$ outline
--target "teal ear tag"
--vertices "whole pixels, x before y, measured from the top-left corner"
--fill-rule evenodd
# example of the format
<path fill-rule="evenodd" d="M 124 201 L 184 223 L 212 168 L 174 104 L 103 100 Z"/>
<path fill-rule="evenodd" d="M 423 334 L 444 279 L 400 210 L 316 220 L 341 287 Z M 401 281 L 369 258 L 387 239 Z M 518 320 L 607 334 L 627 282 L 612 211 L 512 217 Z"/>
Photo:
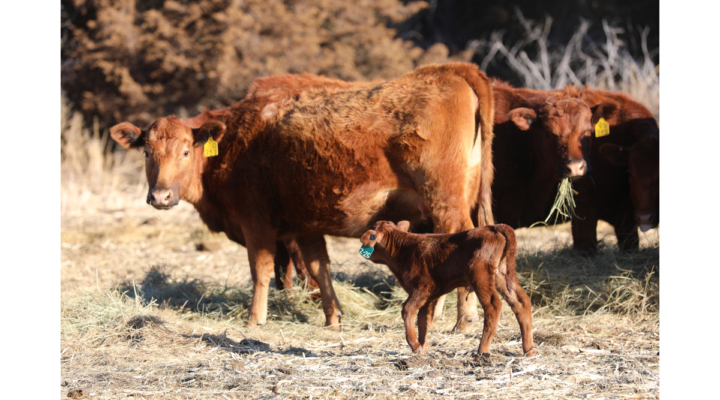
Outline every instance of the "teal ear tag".
<path fill-rule="evenodd" d="M 360 254 L 367 259 L 369 259 L 371 256 L 374 250 L 374 247 L 373 247 L 362 245 L 360 251 L 359 249 L 359 254 Z"/>

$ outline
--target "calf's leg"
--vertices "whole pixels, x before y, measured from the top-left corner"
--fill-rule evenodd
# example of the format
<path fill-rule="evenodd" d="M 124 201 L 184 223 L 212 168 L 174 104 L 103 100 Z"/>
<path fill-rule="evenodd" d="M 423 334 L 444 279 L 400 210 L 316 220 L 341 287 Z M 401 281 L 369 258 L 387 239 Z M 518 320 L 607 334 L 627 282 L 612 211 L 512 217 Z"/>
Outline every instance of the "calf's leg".
<path fill-rule="evenodd" d="M 495 289 L 494 275 L 489 273 L 492 269 L 483 266 L 476 269 L 472 282 L 472 285 L 481 303 L 484 313 L 484 323 L 483 332 L 479 347 L 478 354 L 489 353 L 491 343 L 496 333 L 498 323 L 502 307 L 502 302 Z"/>
<path fill-rule="evenodd" d="M 322 304 L 326 319 L 325 325 L 338 329 L 342 312 L 339 301 L 332 285 L 329 269 L 330 260 L 327 253 L 326 244 L 323 236 L 318 234 L 295 237 L 309 274 L 317 283 L 320 289 L 322 300 Z"/>
<path fill-rule="evenodd" d="M 437 299 L 426 302 L 420 309 L 417 320 L 419 335 L 419 339 L 420 349 L 421 353 L 427 353 L 427 334 L 429 329 L 432 325 L 433 317 L 436 307 Z"/>
<path fill-rule="evenodd" d="M 414 354 L 422 346 L 418 340 L 415 328 L 415 321 L 418 309 L 424 305 L 427 299 L 428 295 L 424 293 L 421 289 L 417 289 L 410 294 L 410 295 L 403 305 L 402 312 L 401 314 L 404 321 L 406 332 L 406 339 Z"/>
<path fill-rule="evenodd" d="M 511 291 L 507 287 L 506 276 L 502 267 L 495 276 L 496 280 L 495 286 L 500 295 L 507 301 L 515 315 L 519 324 L 520 328 L 523 345 L 523 352 L 526 357 L 531 357 L 537 354 L 536 348 L 534 350 L 532 330 L 533 331 L 530 297 L 522 290 L 516 275 L 514 279 L 514 284 Z"/>

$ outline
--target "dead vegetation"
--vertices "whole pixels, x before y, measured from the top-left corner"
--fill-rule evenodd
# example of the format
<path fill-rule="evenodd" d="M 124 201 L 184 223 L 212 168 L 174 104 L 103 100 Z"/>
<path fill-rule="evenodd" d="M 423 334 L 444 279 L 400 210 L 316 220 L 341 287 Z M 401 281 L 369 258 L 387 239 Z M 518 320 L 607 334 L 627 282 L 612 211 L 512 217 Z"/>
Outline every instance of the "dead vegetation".
<path fill-rule="evenodd" d="M 548 15 L 542 23 L 526 19 L 518 8 L 514 11 L 525 33 L 525 38 L 509 43 L 503 42 L 503 31 L 493 32 L 490 38 L 476 40 L 468 44 L 468 48 L 483 58 L 479 65 L 485 71 L 492 62 L 495 68 L 508 69 L 514 72 L 522 80 L 522 86 L 542 90 L 560 89 L 569 84 L 580 86 L 587 85 L 596 89 L 626 92 L 648 108 L 659 119 L 659 66 L 653 61 L 658 55 L 659 49 L 649 49 L 647 43 L 649 32 L 647 27 L 641 31 L 639 40 L 642 56 L 638 59 L 631 54 L 627 44 L 620 36 L 626 32 L 625 28 L 611 25 L 603 19 L 602 26 L 605 36 L 605 43 L 596 41 L 588 33 L 591 25 L 589 21 L 582 20 L 574 34 L 566 43 L 553 43 L 548 40 L 554 20 Z"/>
<path fill-rule="evenodd" d="M 536 340 L 541 356 L 531 359 L 519 358 L 521 351 L 518 326 L 510 310 L 505 305 L 491 357 L 473 362 L 481 330 L 468 334 L 451 334 L 456 296 L 448 296 L 445 317 L 431 333 L 429 355 L 411 358 L 399 312 L 405 295 L 386 271 L 357 256 L 358 240 L 328 237 L 335 285 L 345 313 L 339 333 L 322 327 L 325 315 L 309 293 L 296 285 L 293 292 L 270 290 L 268 325 L 244 330 L 251 290 L 245 249 L 205 229 L 195 211 L 186 204 L 165 212 L 152 209 L 128 192 L 116 191 L 121 208 L 107 209 L 105 197 L 91 192 L 80 206 L 69 203 L 62 219 L 61 397 L 82 392 L 84 398 L 296 398 L 319 397 L 342 398 L 379 397 L 526 398 L 599 398 L 658 397 L 659 389 L 658 237 L 654 230 L 641 237 L 641 252 L 624 254 L 616 252 L 612 227 L 602 224 L 602 244 L 596 253 L 582 256 L 569 248 L 569 225 L 518 230 L 519 247 L 518 268 L 522 286 L 532 298 Z M 216 251 L 199 251 L 196 244 L 201 242 L 218 243 Z"/>

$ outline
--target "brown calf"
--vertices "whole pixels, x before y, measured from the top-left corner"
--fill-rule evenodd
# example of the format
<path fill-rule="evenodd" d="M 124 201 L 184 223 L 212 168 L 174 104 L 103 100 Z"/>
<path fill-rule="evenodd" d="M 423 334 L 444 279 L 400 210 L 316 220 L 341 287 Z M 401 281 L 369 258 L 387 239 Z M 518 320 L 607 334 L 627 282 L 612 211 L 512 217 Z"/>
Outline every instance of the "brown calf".
<path fill-rule="evenodd" d="M 229 239 L 247 246 L 254 288 L 248 326 L 266 322 L 268 286 L 273 271 L 277 240 L 295 239 L 310 275 L 319 284 L 327 325 L 338 327 L 341 309 L 330 280 L 329 261 L 323 235 L 358 237 L 386 214 L 405 219 L 427 214 L 439 232 L 456 232 L 473 228 L 470 211 L 477 201 L 479 188 L 489 188 L 492 178 L 490 148 L 492 140 L 493 99 L 488 78 L 475 66 L 464 62 L 423 67 L 394 81 L 306 93 L 291 101 L 274 101 L 272 96 L 250 97 L 227 109 L 184 121 L 172 116 L 157 120 L 146 131 L 126 122 L 111 128 L 111 136 L 125 148 L 142 148 L 146 154 L 146 172 L 149 185 L 148 202 L 158 209 L 169 209 L 181 199 L 192 203 L 211 232 L 225 232 Z M 211 137 L 218 145 L 219 155 L 207 158 L 202 149 Z M 469 309 L 460 310 L 459 319 L 465 320 L 477 315 L 473 294 Z M 482 208 L 489 210 L 490 198 L 481 196 Z"/>
<path fill-rule="evenodd" d="M 475 292 L 484 310 L 484 326 L 478 354 L 487 353 L 496 331 L 502 305 L 498 292 L 510 305 L 520 325 L 524 354 L 531 357 L 537 353 L 533 346 L 531 306 L 529 298 L 520 287 L 515 270 L 516 242 L 514 231 L 509 226 L 501 224 L 488 226 L 453 234 L 408 234 L 409 221 L 402 221 L 396 224 L 386 221 L 378 221 L 374 228 L 364 233 L 361 238 L 362 245 L 374 249 L 368 259 L 373 262 L 387 265 L 395 276 L 399 284 L 410 295 L 403 305 L 402 314 L 405 324 L 407 341 L 414 352 L 420 349 L 424 354 L 427 350 L 427 333 L 438 299 L 457 287 L 464 287 Z M 415 319 L 416 313 L 419 332 L 419 341 L 415 331 Z"/>

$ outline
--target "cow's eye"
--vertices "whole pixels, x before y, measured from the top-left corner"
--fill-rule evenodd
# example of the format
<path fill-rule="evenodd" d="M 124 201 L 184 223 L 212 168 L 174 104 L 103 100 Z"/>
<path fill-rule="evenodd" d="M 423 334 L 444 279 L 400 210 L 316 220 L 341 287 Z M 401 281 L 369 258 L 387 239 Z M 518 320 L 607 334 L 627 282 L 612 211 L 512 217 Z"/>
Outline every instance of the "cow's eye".
<path fill-rule="evenodd" d="M 184 155 L 186 158 L 189 154 L 189 152 L 187 149 L 184 153 Z"/>
<path fill-rule="evenodd" d="M 143 150 L 145 157 L 145 158 L 149 158 L 149 154 L 147 150 Z"/>

